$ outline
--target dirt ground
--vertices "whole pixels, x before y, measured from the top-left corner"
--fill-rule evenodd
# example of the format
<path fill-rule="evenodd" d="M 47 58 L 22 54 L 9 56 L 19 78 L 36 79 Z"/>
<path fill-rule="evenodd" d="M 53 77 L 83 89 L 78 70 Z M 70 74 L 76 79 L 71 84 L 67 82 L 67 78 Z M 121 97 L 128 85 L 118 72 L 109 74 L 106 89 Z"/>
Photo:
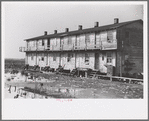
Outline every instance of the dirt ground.
<path fill-rule="evenodd" d="M 35 88 L 41 92 L 47 92 L 43 94 L 45 94 L 50 97 L 61 98 L 65 98 L 63 97 L 70 98 L 98 98 L 115 99 L 119 98 L 126 99 L 138 99 L 143 98 L 143 85 L 137 84 L 132 84 L 115 81 L 110 82 L 110 80 L 96 79 L 85 78 L 77 77 L 73 77 L 61 75 L 54 73 L 42 73 L 36 72 L 38 73 L 32 73 L 33 75 L 37 77 L 36 81 L 31 79 L 26 79 L 18 76 L 14 76 L 14 78 L 8 81 L 8 76 L 5 82 L 7 89 L 9 85 L 14 86 L 21 87 L 25 87 L 29 89 L 35 90 Z M 42 82 L 43 86 L 41 87 L 40 85 Z M 18 78 L 18 81 L 15 80 L 17 80 Z M 19 81 L 22 80 L 24 81 Z"/>

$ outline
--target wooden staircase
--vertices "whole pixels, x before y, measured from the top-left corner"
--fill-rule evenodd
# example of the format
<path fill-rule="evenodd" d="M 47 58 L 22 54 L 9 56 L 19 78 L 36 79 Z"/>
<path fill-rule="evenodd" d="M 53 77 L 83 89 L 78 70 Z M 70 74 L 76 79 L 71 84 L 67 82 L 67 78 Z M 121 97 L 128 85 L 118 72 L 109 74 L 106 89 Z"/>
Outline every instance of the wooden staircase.
<path fill-rule="evenodd" d="M 56 69 L 56 73 L 61 73 L 63 71 L 63 67 L 60 67 Z"/>
<path fill-rule="evenodd" d="M 89 76 L 91 78 L 96 78 L 97 75 L 99 71 L 97 70 L 92 70 Z"/>
<path fill-rule="evenodd" d="M 73 69 L 70 73 L 70 76 L 73 76 L 77 74 L 77 69 Z"/>

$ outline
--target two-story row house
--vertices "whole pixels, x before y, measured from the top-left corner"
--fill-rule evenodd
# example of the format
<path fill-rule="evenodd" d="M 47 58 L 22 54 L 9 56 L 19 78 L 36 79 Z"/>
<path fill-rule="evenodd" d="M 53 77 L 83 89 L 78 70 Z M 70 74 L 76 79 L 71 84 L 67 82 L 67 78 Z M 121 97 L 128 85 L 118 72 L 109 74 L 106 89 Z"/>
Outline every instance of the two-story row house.
<path fill-rule="evenodd" d="M 28 39 L 26 39 L 26 48 L 20 48 L 20 51 L 25 51 L 26 55 L 26 64 L 29 64 L 31 66 L 38 65 L 41 67 L 49 66 L 56 69 L 61 65 L 64 69 L 68 70 L 72 70 L 76 68 L 87 68 L 99 70 L 102 73 L 107 73 L 107 65 L 111 65 L 115 68 L 114 75 L 118 75 L 121 73 L 127 73 L 126 69 L 127 65 L 125 65 L 125 61 L 129 60 L 129 62 L 133 63 L 129 72 L 133 73 L 138 72 L 143 72 L 143 20 L 138 20 L 119 23 L 119 19 L 115 18 L 113 24 L 103 26 L 99 26 L 99 22 L 95 22 L 94 28 L 83 29 L 81 25 L 78 26 L 78 30 L 74 31 L 70 31 L 66 28 L 65 32 L 59 33 L 55 29 L 53 34 L 49 34 L 45 31 L 44 35 Z"/>

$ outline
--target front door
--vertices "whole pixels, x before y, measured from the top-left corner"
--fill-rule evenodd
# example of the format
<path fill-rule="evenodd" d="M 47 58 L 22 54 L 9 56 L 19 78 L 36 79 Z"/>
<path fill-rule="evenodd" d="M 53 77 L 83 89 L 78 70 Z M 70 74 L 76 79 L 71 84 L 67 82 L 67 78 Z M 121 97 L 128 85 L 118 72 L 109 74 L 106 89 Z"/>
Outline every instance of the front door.
<path fill-rule="evenodd" d="M 95 53 L 95 69 L 97 69 L 98 71 L 99 67 L 99 53 Z"/>
<path fill-rule="evenodd" d="M 100 54 L 100 58 L 99 56 L 100 62 L 100 63 L 99 66 L 100 64 L 99 69 L 102 74 L 103 73 L 107 73 L 106 60 L 106 54 L 107 53 L 103 52 L 101 53 Z"/>
<path fill-rule="evenodd" d="M 48 39 L 47 45 L 47 49 L 50 49 L 50 39 Z"/>

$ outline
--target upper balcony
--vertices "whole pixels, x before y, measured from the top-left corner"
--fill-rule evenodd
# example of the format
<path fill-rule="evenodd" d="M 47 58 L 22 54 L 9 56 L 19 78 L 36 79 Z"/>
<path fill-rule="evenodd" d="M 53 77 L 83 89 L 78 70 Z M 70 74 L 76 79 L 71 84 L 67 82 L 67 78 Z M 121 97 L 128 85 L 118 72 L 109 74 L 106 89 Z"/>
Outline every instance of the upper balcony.
<path fill-rule="evenodd" d="M 82 50 L 110 50 L 117 49 L 117 43 L 115 39 L 114 42 L 111 43 L 107 42 L 101 42 L 94 44 L 90 44 L 86 43 L 88 44 L 76 45 L 75 44 L 69 45 L 63 45 L 65 44 L 58 46 L 53 45 L 49 46 L 51 45 L 36 47 L 27 47 L 29 48 L 24 47 L 20 47 L 20 52 L 24 52 L 39 51 L 67 51 Z"/>

